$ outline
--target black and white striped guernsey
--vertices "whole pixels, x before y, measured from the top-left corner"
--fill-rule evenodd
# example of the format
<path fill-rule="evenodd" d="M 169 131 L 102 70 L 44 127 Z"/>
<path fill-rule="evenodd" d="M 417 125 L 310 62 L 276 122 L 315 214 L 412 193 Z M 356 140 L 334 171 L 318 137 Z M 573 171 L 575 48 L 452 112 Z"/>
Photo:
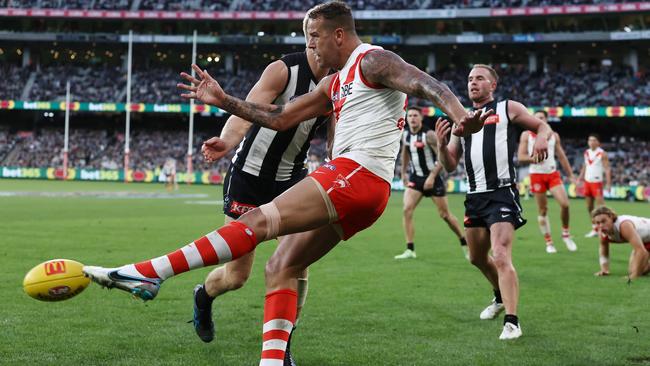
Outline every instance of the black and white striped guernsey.
<path fill-rule="evenodd" d="M 517 182 L 515 165 L 513 160 L 516 149 L 519 130 L 510 120 L 507 113 L 508 100 L 494 101 L 488 103 L 481 108 L 474 108 L 474 110 L 481 109 L 485 111 L 493 108 L 496 113 L 488 118 L 484 126 L 480 131 L 467 137 L 461 138 L 464 151 L 464 157 L 468 183 L 468 194 L 493 191 L 499 188 L 513 186 Z"/>
<path fill-rule="evenodd" d="M 429 175 L 430 171 L 434 168 L 436 160 L 436 154 L 427 142 L 426 133 L 431 130 L 423 125 L 417 133 L 412 133 L 408 127 L 404 129 L 402 141 L 410 158 L 409 169 L 410 174 L 421 177 L 425 177 Z"/>
<path fill-rule="evenodd" d="M 327 117 L 320 117 L 305 121 L 290 130 L 280 132 L 259 126 L 253 125 L 239 146 L 232 161 L 233 165 L 245 172 L 258 177 L 278 181 L 286 181 L 299 176 L 305 167 L 306 155 L 316 129 L 325 121 Z M 290 102 L 294 98 L 312 91 L 318 84 L 308 63 L 306 52 L 287 54 L 280 59 L 288 67 L 288 76 L 287 83 L 283 92 L 272 104 L 283 105 Z"/>

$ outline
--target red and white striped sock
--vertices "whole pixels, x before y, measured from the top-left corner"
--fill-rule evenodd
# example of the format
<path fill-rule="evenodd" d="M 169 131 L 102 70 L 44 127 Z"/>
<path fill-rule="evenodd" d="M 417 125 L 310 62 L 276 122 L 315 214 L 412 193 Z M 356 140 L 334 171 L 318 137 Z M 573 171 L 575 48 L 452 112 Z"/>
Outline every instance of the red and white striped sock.
<path fill-rule="evenodd" d="M 264 313 L 263 338 L 263 347 L 259 366 L 283 366 L 287 342 L 296 320 L 297 308 L 297 292 L 291 289 L 282 289 L 266 294 Z"/>
<path fill-rule="evenodd" d="M 562 230 L 562 237 L 565 238 L 570 238 L 570 231 L 568 226 L 564 227 L 563 225 Z"/>
<path fill-rule="evenodd" d="M 163 280 L 190 270 L 207 266 L 226 263 L 242 256 L 254 250 L 257 244 L 256 236 L 250 228 L 241 222 L 233 221 L 177 250 L 166 255 L 149 260 L 125 266 L 120 268 L 121 273 Z"/>

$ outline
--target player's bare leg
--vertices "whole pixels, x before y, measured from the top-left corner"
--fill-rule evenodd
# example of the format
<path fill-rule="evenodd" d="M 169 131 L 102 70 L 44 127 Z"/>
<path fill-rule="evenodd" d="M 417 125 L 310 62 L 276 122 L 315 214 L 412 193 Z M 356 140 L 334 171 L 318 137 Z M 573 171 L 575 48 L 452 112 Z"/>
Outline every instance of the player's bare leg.
<path fill-rule="evenodd" d="M 414 241 L 415 231 L 413 223 L 413 214 L 423 195 L 420 191 L 406 187 L 403 198 L 403 224 L 407 248 L 403 253 L 395 256 L 394 259 L 405 259 L 416 258 L 416 255 L 414 245 Z"/>
<path fill-rule="evenodd" d="M 490 239 L 490 232 L 485 228 L 466 228 L 466 234 L 470 258 L 470 262 L 480 270 L 493 287 L 494 295 L 493 301 L 480 313 L 480 319 L 487 320 L 496 318 L 500 312 L 504 310 L 503 302 L 499 288 L 499 279 L 497 270 L 493 260 L 489 253 L 491 248 Z"/>
<path fill-rule="evenodd" d="M 570 221 L 569 200 L 566 191 L 562 185 L 558 185 L 550 189 L 552 195 L 560 206 L 561 211 L 562 231 L 562 239 L 567 247 L 568 251 L 577 251 L 577 246 L 571 237 L 569 226 L 570 225 Z"/>
<path fill-rule="evenodd" d="M 458 238 L 465 257 L 469 260 L 469 252 L 467 247 L 467 243 L 464 232 L 459 223 L 457 219 L 450 211 L 448 205 L 448 200 L 446 196 L 437 197 L 433 195 L 432 200 L 436 206 L 440 217 L 443 219 Z"/>
<path fill-rule="evenodd" d="M 519 294 L 518 277 L 512 262 L 512 243 L 514 235 L 514 227 L 511 223 L 505 222 L 498 222 L 490 225 L 490 234 L 494 263 L 498 271 L 499 285 L 506 313 L 504 320 L 504 329 L 499 339 L 514 339 L 522 335 L 517 316 L 517 309 Z"/>
<path fill-rule="evenodd" d="M 534 194 L 535 198 L 538 208 L 538 226 L 544 238 L 546 246 L 546 252 L 550 254 L 558 253 L 554 245 L 551 235 L 551 231 L 550 222 L 547 214 L 548 212 L 548 201 L 545 192 L 538 192 Z"/>
<path fill-rule="evenodd" d="M 122 289 L 146 300 L 152 300 L 157 294 L 161 283 L 168 278 L 193 269 L 224 263 L 234 260 L 254 250 L 259 243 L 287 234 L 311 230 L 328 224 L 331 219 L 331 204 L 329 209 L 321 192 L 321 188 L 313 178 L 306 178 L 278 197 L 270 203 L 248 212 L 236 221 L 228 224 L 169 254 L 149 260 L 116 268 L 84 267 L 84 273 L 98 283 L 104 286 Z"/>

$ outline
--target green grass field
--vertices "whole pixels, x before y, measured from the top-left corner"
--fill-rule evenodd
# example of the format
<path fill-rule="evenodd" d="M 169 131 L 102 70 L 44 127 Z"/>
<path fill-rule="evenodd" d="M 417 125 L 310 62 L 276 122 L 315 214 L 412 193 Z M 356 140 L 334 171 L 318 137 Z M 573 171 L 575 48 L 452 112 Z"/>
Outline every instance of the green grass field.
<path fill-rule="evenodd" d="M 580 251 L 569 254 L 560 240 L 559 211 L 553 201 L 550 212 L 558 254 L 547 255 L 536 224 L 536 209 L 532 200 L 523 202 L 528 224 L 516 233 L 514 258 L 521 284 L 520 316 L 524 337 L 512 342 L 498 341 L 503 319 L 482 322 L 477 316 L 493 297 L 490 288 L 480 272 L 465 260 L 455 238 L 438 217 L 432 202 L 422 202 L 416 213 L 416 240 L 418 259 L 399 263 L 392 258 L 404 249 L 401 221 L 401 194 L 394 193 L 382 218 L 372 227 L 339 246 L 311 268 L 309 297 L 291 347 L 300 366 L 356 365 L 650 365 L 650 278 L 644 278 L 630 284 L 624 279 L 630 247 L 616 245 L 612 251 L 611 277 L 599 278 L 592 276 L 598 269 L 597 239 L 583 239 L 590 226 L 582 200 L 571 201 L 572 230 Z M 204 195 L 181 198 L 163 199 L 60 194 L 66 192 L 156 192 L 168 196 L 162 185 L 0 180 L 0 192 L 33 192 L 15 196 L 0 195 L 0 365 L 258 365 L 264 292 L 262 268 L 276 243 L 261 244 L 249 284 L 215 301 L 217 340 L 206 345 L 197 338 L 191 325 L 186 323 L 192 316 L 192 289 L 210 271 L 204 268 L 166 281 L 157 299 L 144 304 L 117 290 L 108 291 L 93 285 L 75 299 L 57 303 L 38 302 L 22 291 L 22 278 L 31 267 L 50 258 L 67 258 L 94 265 L 115 266 L 164 254 L 221 225 L 224 216 L 217 204 L 191 204 L 186 201 L 220 201 L 221 187 L 182 186 L 178 193 Z M 650 216 L 648 203 L 610 202 L 619 212 Z M 462 217 L 463 195 L 452 195 L 449 202 L 455 216 Z M 59 192 L 44 197 L 37 192 Z"/>

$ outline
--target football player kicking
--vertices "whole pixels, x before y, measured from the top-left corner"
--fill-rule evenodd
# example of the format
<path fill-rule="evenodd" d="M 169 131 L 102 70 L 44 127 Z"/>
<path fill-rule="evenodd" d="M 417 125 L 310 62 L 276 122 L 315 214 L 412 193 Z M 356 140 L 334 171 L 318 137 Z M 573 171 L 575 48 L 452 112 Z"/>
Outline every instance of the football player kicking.
<path fill-rule="evenodd" d="M 600 232 L 600 244 L 599 253 L 600 271 L 595 273 L 596 276 L 604 276 L 609 275 L 610 271 L 609 264 L 609 243 L 629 243 L 633 250 L 629 259 L 628 275 L 630 280 L 635 279 L 643 275 L 650 273 L 650 218 L 646 218 L 628 215 L 618 215 L 611 209 L 605 206 L 600 206 L 592 211 L 592 219 L 597 228 Z"/>
<path fill-rule="evenodd" d="M 229 262 L 253 251 L 258 244 L 281 236 L 296 233 L 295 241 L 290 245 L 278 247 L 266 266 L 266 289 L 261 366 L 283 365 L 288 337 L 296 319 L 298 278 L 309 265 L 324 256 L 342 240 L 347 240 L 376 221 L 387 205 L 402 127 L 406 94 L 428 99 L 458 124 L 457 134 L 477 132 L 491 112 L 467 112 L 447 86 L 404 61 L 392 52 L 362 42 L 357 35 L 351 10 L 345 3 L 334 1 L 311 8 L 307 15 L 308 46 L 315 54 L 319 67 L 338 69 L 338 73 L 324 78 L 314 90 L 284 105 L 277 105 L 247 102 L 228 95 L 208 73 L 194 65 L 198 79 L 182 72 L 182 77 L 191 84 L 179 84 L 179 88 L 186 90 L 185 98 L 194 98 L 227 111 L 257 125 L 280 131 L 296 127 L 300 122 L 332 112 L 336 121 L 332 160 L 268 203 L 247 212 L 239 218 L 171 253 L 148 260 L 115 268 L 85 267 L 84 272 L 96 282 L 128 291 L 144 299 L 154 298 L 164 280 L 192 269 Z"/>
<path fill-rule="evenodd" d="M 569 228 L 569 200 L 559 172 L 556 166 L 556 155 L 570 181 L 575 184 L 576 182 L 571 166 L 562 147 L 559 135 L 554 132 L 548 142 L 548 158 L 536 164 L 531 157 L 533 147 L 537 136 L 532 131 L 525 131 L 521 134 L 518 152 L 518 160 L 520 164 L 529 164 L 531 188 L 538 206 L 538 224 L 546 244 L 546 252 L 550 254 L 557 253 L 551 235 L 550 221 L 547 214 L 548 210 L 548 201 L 545 193 L 549 191 L 561 207 L 562 233 L 562 238 L 568 250 L 572 252 L 576 251 L 577 247 L 571 236 Z M 535 117 L 546 124 L 548 115 L 546 111 L 541 110 L 534 113 Z"/>
<path fill-rule="evenodd" d="M 316 129 L 326 121 L 326 117 L 312 118 L 286 131 L 278 132 L 264 127 L 256 126 L 236 116 L 230 116 L 219 137 L 214 137 L 205 142 L 202 149 L 206 161 L 217 161 L 239 144 L 238 149 L 229 169 L 223 186 L 225 223 L 233 222 L 246 212 L 269 202 L 305 177 L 306 171 L 304 164 L 309 146 Z M 250 102 L 283 104 L 314 89 L 320 80 L 329 73 L 329 68 L 320 68 L 312 50 L 287 55 L 267 66 L 260 79 L 251 90 L 246 100 Z M 215 298 L 243 286 L 250 275 L 254 259 L 253 251 L 212 271 L 207 277 L 204 284 L 196 285 L 194 292 L 194 325 L 198 336 L 205 342 L 212 342 L 215 332 L 212 317 L 212 305 Z M 298 316 L 305 302 L 308 288 L 306 269 L 298 279 Z M 295 365 L 288 343 L 285 355 L 285 365 Z M 290 245 L 293 238 L 290 235 L 280 238 L 280 246 Z"/>

